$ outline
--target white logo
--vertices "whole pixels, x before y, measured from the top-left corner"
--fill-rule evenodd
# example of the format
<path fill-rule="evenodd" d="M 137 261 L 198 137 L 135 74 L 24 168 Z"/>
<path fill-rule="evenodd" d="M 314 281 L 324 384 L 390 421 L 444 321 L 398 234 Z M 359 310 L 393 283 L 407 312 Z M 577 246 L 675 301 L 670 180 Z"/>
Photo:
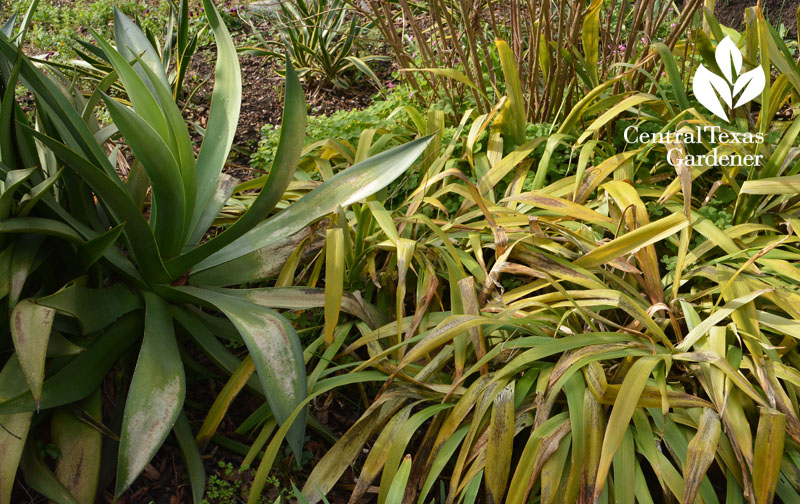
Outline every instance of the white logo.
<path fill-rule="evenodd" d="M 693 82 L 693 92 L 699 102 L 715 115 L 728 122 L 730 121 L 722 104 L 723 101 L 729 108 L 736 108 L 756 98 L 764 88 L 766 79 L 763 69 L 759 66 L 750 71 L 739 75 L 742 65 L 743 55 L 727 35 L 718 45 L 715 54 L 716 61 L 725 78 L 712 72 L 701 64 L 695 74 Z M 733 105 L 733 99 L 739 94 L 738 100 Z"/>

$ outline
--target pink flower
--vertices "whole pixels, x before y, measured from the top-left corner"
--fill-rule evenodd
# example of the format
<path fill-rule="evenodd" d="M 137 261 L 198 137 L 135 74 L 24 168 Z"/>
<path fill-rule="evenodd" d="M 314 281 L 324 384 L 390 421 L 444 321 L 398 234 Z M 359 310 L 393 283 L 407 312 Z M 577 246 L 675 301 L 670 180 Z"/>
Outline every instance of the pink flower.
<path fill-rule="evenodd" d="M 391 88 L 390 89 L 394 88 L 394 86 L 393 82 L 389 81 L 391 82 L 388 82 L 387 87 Z"/>
<path fill-rule="evenodd" d="M 619 45 L 618 47 L 618 51 L 620 52 L 624 52 L 626 50 L 626 46 L 624 45 Z"/>

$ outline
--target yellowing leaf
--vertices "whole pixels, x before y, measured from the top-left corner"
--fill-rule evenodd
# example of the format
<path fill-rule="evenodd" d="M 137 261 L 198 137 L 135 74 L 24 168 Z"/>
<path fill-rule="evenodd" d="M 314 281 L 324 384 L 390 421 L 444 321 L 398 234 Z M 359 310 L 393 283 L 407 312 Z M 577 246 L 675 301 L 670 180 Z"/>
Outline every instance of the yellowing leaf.
<path fill-rule="evenodd" d="M 333 332 L 337 324 L 343 297 L 344 267 L 344 236 L 342 227 L 327 230 L 326 247 L 325 283 L 325 301 L 324 316 L 325 320 L 324 331 L 325 344 L 330 344 L 333 340 Z"/>
<path fill-rule="evenodd" d="M 620 391 L 609 418 L 604 437 L 594 488 L 594 500 L 598 499 L 605 485 L 605 481 L 614 455 L 621 443 L 638 401 L 653 368 L 659 360 L 652 357 L 644 357 L 637 360 L 626 373 Z"/>
<path fill-rule="evenodd" d="M 551 211 L 561 215 L 589 222 L 612 222 L 611 218 L 592 210 L 585 206 L 566 199 L 547 195 L 539 191 L 531 191 L 507 198 L 505 200 L 518 201 L 542 209 Z"/>

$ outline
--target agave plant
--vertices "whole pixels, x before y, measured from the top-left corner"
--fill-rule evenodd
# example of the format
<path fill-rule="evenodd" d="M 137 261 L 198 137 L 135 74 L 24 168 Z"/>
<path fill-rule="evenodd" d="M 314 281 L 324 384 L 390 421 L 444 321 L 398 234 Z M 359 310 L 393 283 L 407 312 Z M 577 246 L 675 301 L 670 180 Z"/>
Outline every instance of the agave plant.
<path fill-rule="evenodd" d="M 288 62 L 282 135 L 275 162 L 248 211 L 212 238 L 207 232 L 236 182 L 222 171 L 232 144 L 240 107 L 241 83 L 237 55 L 230 36 L 212 1 L 204 0 L 205 14 L 216 38 L 218 54 L 212 106 L 203 142 L 196 156 L 186 126 L 175 101 L 163 66 L 147 37 L 118 11 L 116 48 L 99 36 L 97 50 L 113 69 L 125 93 L 125 99 L 108 97 L 102 85 L 87 98 L 64 86 L 54 73 L 38 68 L 18 48 L 26 25 L 13 37 L 13 23 L 6 24 L 0 39 L 0 73 L 2 77 L 0 168 L 4 180 L 0 213 L 2 301 L 9 313 L 1 347 L 6 351 L 0 382 L 0 502 L 9 502 L 17 468 L 21 467 L 29 486 L 57 502 L 93 502 L 97 490 L 103 440 L 99 389 L 108 372 L 126 355 L 136 361 L 129 382 L 125 377 L 117 394 L 119 447 L 116 451 L 116 497 L 127 490 L 173 430 L 187 460 L 195 503 L 201 501 L 205 478 L 199 451 L 183 409 L 186 386 L 180 335 L 188 337 L 218 365 L 267 398 L 269 414 L 281 427 L 297 461 L 300 457 L 307 416 L 303 405 L 309 393 L 303 351 L 293 326 L 267 300 L 275 297 L 268 288 L 248 290 L 229 288 L 277 275 L 310 223 L 381 189 L 410 167 L 430 140 L 419 139 L 370 158 L 339 173 L 286 208 L 274 213 L 295 171 L 304 141 L 305 104 L 298 77 Z M 63 455 L 54 472 L 37 455 L 38 431 L 48 424 Z M 18 83 L 36 96 L 36 120 L 30 123 L 14 99 Z M 217 335 L 239 333 L 250 355 L 242 362 L 221 344 Z M 126 178 L 120 176 L 117 136 L 127 144 L 134 159 Z M 90 113 L 101 99 L 114 122 L 101 131 Z M 283 292 L 277 299 L 299 299 L 302 306 L 314 306 L 315 298 Z M 255 370 L 259 379 L 248 380 Z"/>

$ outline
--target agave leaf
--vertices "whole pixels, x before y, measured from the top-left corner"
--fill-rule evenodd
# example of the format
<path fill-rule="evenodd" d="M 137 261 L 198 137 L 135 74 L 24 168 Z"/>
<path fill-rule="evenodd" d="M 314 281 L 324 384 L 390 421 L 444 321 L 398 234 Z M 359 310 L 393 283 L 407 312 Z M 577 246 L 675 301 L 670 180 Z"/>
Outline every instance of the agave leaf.
<path fill-rule="evenodd" d="M 222 249 L 239 238 L 263 220 L 281 199 L 291 180 L 301 155 L 306 116 L 304 95 L 298 77 L 288 62 L 286 74 L 286 88 L 282 120 L 283 124 L 278 147 L 273 164 L 261 190 L 244 215 L 237 220 L 221 234 L 177 259 L 167 266 L 174 275 L 181 274 L 201 260 Z"/>
<path fill-rule="evenodd" d="M 301 345 L 294 329 L 284 317 L 270 309 L 258 306 L 244 300 L 218 292 L 192 287 L 176 287 L 177 291 L 187 294 L 215 307 L 224 313 L 234 324 L 245 341 L 273 413 L 278 422 L 283 426 L 292 412 L 307 397 L 307 381 Z M 304 410 L 293 422 L 287 439 L 297 459 L 301 461 L 302 445 L 305 431 L 306 415 Z"/>
<path fill-rule="evenodd" d="M 54 175 L 47 178 L 32 188 L 21 200 L 21 207 L 16 216 L 23 218 L 27 217 L 36 205 L 49 191 L 60 177 L 63 171 L 63 168 L 59 168 Z"/>
<path fill-rule="evenodd" d="M 88 164 L 94 164 L 102 169 L 107 175 L 117 177 L 112 167 L 108 162 L 103 152 L 71 103 L 54 81 L 46 76 L 39 70 L 26 58 L 22 58 L 20 70 L 22 81 L 37 97 L 40 106 L 48 111 L 48 117 L 70 148 L 80 150 L 92 161 Z M 17 60 L 18 51 L 16 47 L 7 40 L 0 37 L 0 51 L 3 63 Z M 39 2 L 36 0 L 30 4 L 32 8 Z M 25 21 L 30 22 L 30 18 Z"/>
<path fill-rule="evenodd" d="M 44 236 L 37 234 L 23 234 L 14 241 L 14 250 L 11 259 L 11 265 L 9 269 L 10 277 L 8 297 L 8 305 L 11 309 L 16 304 L 22 294 L 22 290 L 34 266 L 34 262 L 39 254 L 41 246 L 44 241 Z M 52 221 L 48 219 L 41 219 L 48 222 L 37 221 L 33 227 L 40 230 L 50 228 L 52 224 L 61 224 L 57 221 Z M 15 224 L 19 222 L 14 219 L 8 219 L 0 222 L 0 227 L 4 227 L 9 226 L 9 221 L 16 221 L 9 227 L 16 228 Z M 24 224 L 21 228 L 25 229 Z"/>
<path fill-rule="evenodd" d="M 26 482 L 32 489 L 58 504 L 79 504 L 76 500 L 57 478 L 50 468 L 39 458 L 34 444 L 29 442 L 26 446 L 20 462 L 20 466 Z"/>
<path fill-rule="evenodd" d="M 167 281 L 167 273 L 158 251 L 158 247 L 151 230 L 138 208 L 132 200 L 128 191 L 114 172 L 113 178 L 104 174 L 98 166 L 94 165 L 80 154 L 52 138 L 28 128 L 28 132 L 49 147 L 67 164 L 84 179 L 96 194 L 100 195 L 110 211 L 116 222 L 125 222 L 124 232 L 130 247 L 136 257 L 144 275 L 154 281 Z M 2 49 L 2 40 L 0 40 L 0 49 Z M 108 161 L 103 158 L 105 165 Z"/>
<path fill-rule="evenodd" d="M 292 256 L 305 241 L 310 241 L 314 248 L 321 247 L 324 242 L 324 236 L 321 232 L 328 223 L 324 218 L 319 222 L 303 228 L 293 234 L 271 243 L 259 250 L 259 254 L 250 254 L 236 261 L 237 269 L 224 268 L 213 268 L 191 274 L 191 283 L 208 287 L 229 286 L 252 282 L 256 278 L 266 279 L 279 276 Z"/>
<path fill-rule="evenodd" d="M 101 462 L 102 435 L 98 430 L 75 417 L 64 408 L 60 408 L 54 412 L 51 422 L 51 435 L 53 442 L 58 448 L 61 454 L 56 464 L 55 475 L 79 504 L 93 504 L 95 500 L 99 478 Z M 99 388 L 94 394 L 78 405 L 85 413 L 98 422 L 102 421 L 100 392 Z"/>
<path fill-rule="evenodd" d="M 0 504 L 10 504 L 12 491 L 18 467 L 27 438 L 28 431 L 31 424 L 32 412 L 26 412 L 0 416 L 0 455 Z M 16 356 L 12 356 L 6 363 L 0 373 L 0 401 L 5 401 L 22 393 L 30 395 L 27 390 L 26 381 L 19 362 Z"/>
<path fill-rule="evenodd" d="M 122 283 L 118 283 L 108 287 L 94 289 L 75 284 L 66 287 L 52 295 L 38 299 L 37 303 L 69 315 L 76 318 L 81 326 L 84 334 L 91 334 L 108 326 L 117 319 L 130 312 L 142 307 L 141 299 Z M 98 310 L 98 306 L 102 306 L 103 310 Z"/>
<path fill-rule="evenodd" d="M 11 38 L 11 36 L 15 27 L 16 22 L 17 18 L 17 12 L 11 14 L 11 16 L 3 25 L 0 29 L 0 33 L 1 33 L 7 38 Z"/>
<path fill-rule="evenodd" d="M 218 179 L 215 189 L 207 203 L 206 207 L 200 216 L 189 239 L 189 244 L 194 244 L 199 243 L 205 234 L 212 225 L 219 214 L 229 199 L 239 181 L 240 180 L 225 173 L 221 173 Z"/>
<path fill-rule="evenodd" d="M 224 22 L 213 1 L 203 0 L 204 13 L 214 34 L 217 48 L 217 58 L 213 96 L 215 97 L 210 110 L 205 137 L 197 157 L 197 196 L 190 229 L 194 229 L 213 194 L 216 184 L 233 142 L 241 105 L 242 83 L 238 56 L 231 37 Z"/>
<path fill-rule="evenodd" d="M 15 233 L 33 235 L 45 235 L 54 236 L 67 241 L 75 243 L 83 243 L 83 237 L 79 234 L 70 226 L 60 221 L 38 217 L 21 217 L 17 218 L 6 219 L 0 222 L 0 233 Z"/>
<path fill-rule="evenodd" d="M 325 299 L 325 289 L 295 286 L 297 287 L 266 288 L 248 289 L 209 289 L 244 299 L 257 305 L 275 309 L 302 310 L 324 307 Z M 341 305 L 341 310 L 360 319 L 373 329 L 377 328 L 385 323 L 383 315 L 373 306 L 354 294 L 344 293 Z"/>
<path fill-rule="evenodd" d="M 184 228 L 187 234 L 190 228 L 191 212 L 195 203 L 197 180 L 194 151 L 188 129 L 180 110 L 174 101 L 169 87 L 163 85 L 148 66 L 144 63 L 141 67 L 148 76 L 154 89 L 154 93 L 161 104 L 170 132 L 169 144 L 179 168 L 180 177 L 183 185 L 185 203 Z"/>
<path fill-rule="evenodd" d="M 186 210 L 186 203 L 184 187 L 178 162 L 169 146 L 159 134 L 146 120 L 109 97 L 103 96 L 104 101 L 115 123 L 119 128 L 126 142 L 129 143 L 138 161 L 143 165 L 152 185 L 152 209 L 151 224 L 160 250 L 168 257 L 179 252 L 185 231 L 184 214 Z"/>
<path fill-rule="evenodd" d="M 166 89 L 170 88 L 169 81 L 165 72 L 158 54 L 140 28 L 115 6 L 113 11 L 115 38 L 118 52 L 125 60 L 130 61 L 137 59 L 141 60 L 140 64 L 144 64 Z M 134 64 L 134 68 L 145 83 L 149 84 L 150 76 Z M 152 85 L 147 85 L 152 94 L 157 95 Z M 169 105 L 162 103 L 163 108 Z"/>
<path fill-rule="evenodd" d="M 154 92 L 152 92 L 127 60 L 108 42 L 98 34 L 90 29 L 95 39 L 106 57 L 113 67 L 124 87 L 136 114 L 154 130 L 165 144 L 171 145 L 171 134 L 169 125 Z M 177 157 L 175 152 L 172 152 L 173 156 Z"/>
<path fill-rule="evenodd" d="M 0 102 L 0 122 L 3 126 L 0 132 L 0 157 L 6 166 L 15 169 L 20 168 L 18 157 L 14 144 L 14 116 L 15 108 L 18 108 L 15 94 L 23 60 L 21 50 L 16 59 L 13 68 L 10 72 L 6 71 L 1 71 L 3 84 L 5 84 L 5 91 Z M 3 61 L 2 69 L 6 70 L 10 62 Z"/>
<path fill-rule="evenodd" d="M 37 403 L 41 397 L 44 374 L 45 359 L 53 321 L 55 314 L 55 310 L 35 303 L 29 300 L 22 300 L 14 307 L 11 314 L 11 333 L 20 364 L 33 396 Z"/>
<path fill-rule="evenodd" d="M 174 318 L 191 336 L 205 354 L 222 370 L 230 374 L 234 373 L 242 363 L 218 338 L 219 332 L 213 332 L 202 320 L 203 313 L 199 309 L 191 310 L 185 307 L 177 308 L 173 306 L 172 311 Z M 247 384 L 251 391 L 266 397 L 257 376 L 251 375 L 248 380 Z"/>
<path fill-rule="evenodd" d="M 259 256 L 259 250 L 274 242 L 290 236 L 321 217 L 335 211 L 338 206 L 344 207 L 367 197 L 386 186 L 408 169 L 426 147 L 432 137 L 426 137 L 404 144 L 372 157 L 339 173 L 293 204 L 273 217 L 263 222 L 223 249 L 194 266 L 193 272 L 199 272 L 220 265 L 224 269 L 237 268 L 240 263 L 232 261 L 250 255 Z M 253 274 L 252 280 L 259 278 L 257 271 L 247 271 Z"/>
<path fill-rule="evenodd" d="M 4 188 L 0 197 L 0 218 L 4 219 L 8 218 L 10 212 L 11 206 L 14 201 L 14 195 L 16 191 L 36 170 L 35 168 L 27 168 L 29 169 L 11 170 L 6 175 Z"/>
<path fill-rule="evenodd" d="M 117 241 L 123 230 L 124 224 L 120 224 L 92 239 L 91 239 L 80 245 L 77 254 L 80 265 L 81 273 L 86 271 L 109 252 Z"/>
<path fill-rule="evenodd" d="M 155 294 L 144 292 L 145 306 L 145 320 L 144 337 L 126 401 L 120 437 L 115 494 L 117 498 L 131 485 L 156 453 L 172 429 L 182 408 L 185 395 L 185 379 L 182 361 L 174 334 L 172 318 L 167 303 Z"/>
<path fill-rule="evenodd" d="M 44 382 L 41 400 L 39 405 L 43 410 L 71 403 L 83 399 L 91 394 L 100 384 L 108 371 L 122 354 L 136 341 L 141 333 L 138 314 L 131 314 L 123 317 L 111 326 L 85 351 L 78 355 L 55 374 Z M 4 400 L 0 404 L 0 415 L 35 411 L 38 407 L 29 391 L 24 392 Z"/>

